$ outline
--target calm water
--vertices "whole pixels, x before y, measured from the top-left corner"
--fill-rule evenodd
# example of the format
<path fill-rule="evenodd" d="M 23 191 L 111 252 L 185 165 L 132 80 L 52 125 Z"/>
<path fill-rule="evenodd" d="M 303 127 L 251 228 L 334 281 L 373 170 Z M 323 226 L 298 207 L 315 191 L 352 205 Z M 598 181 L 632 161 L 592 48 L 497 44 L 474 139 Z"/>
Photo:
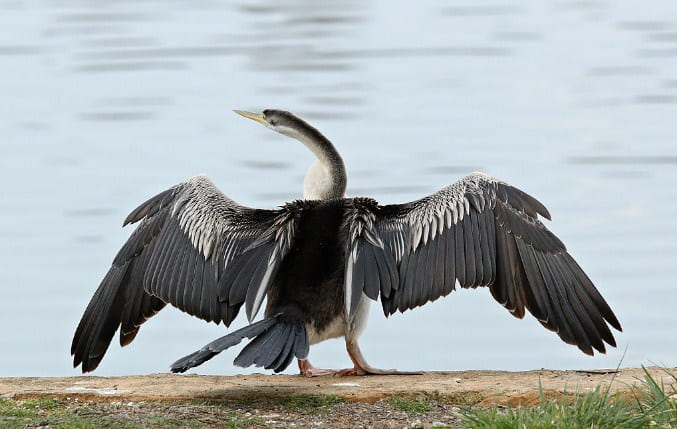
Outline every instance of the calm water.
<path fill-rule="evenodd" d="M 457 2 L 261 0 L 178 2 L 120 2 L 91 8 L 90 2 L 0 1 L 0 262 L 0 376 L 37 375 L 75 375 L 67 349 L 80 315 L 130 229 L 120 229 L 122 218 L 141 201 L 194 174 L 207 173 L 227 195 L 244 204 L 270 208 L 301 195 L 302 178 L 313 157 L 303 146 L 231 113 L 230 109 L 286 108 L 306 117 L 337 143 L 349 168 L 349 195 L 371 195 L 383 202 L 403 202 L 424 196 L 477 169 L 493 174 L 539 197 L 554 215 L 553 229 L 563 240 L 613 306 L 626 331 L 616 336 L 620 346 L 605 356 L 589 358 L 542 328 L 532 317 L 517 321 L 491 299 L 488 290 L 462 291 L 419 310 L 385 319 L 375 305 L 362 344 L 367 358 L 376 366 L 432 370 L 615 367 L 625 355 L 622 365 L 659 364 L 677 366 L 677 302 L 674 272 L 677 260 L 677 4 L 673 2 L 562 1 L 551 4 Z M 95 375 L 132 374 L 166 371 L 170 363 L 225 332 L 173 309 L 167 309 L 144 325 L 134 344 L 122 350 L 114 344 Z M 318 366 L 343 367 L 350 363 L 339 340 L 313 347 L 311 358 Z M 232 366 L 235 349 L 198 368 L 201 373 L 231 374 L 243 371 Z"/>

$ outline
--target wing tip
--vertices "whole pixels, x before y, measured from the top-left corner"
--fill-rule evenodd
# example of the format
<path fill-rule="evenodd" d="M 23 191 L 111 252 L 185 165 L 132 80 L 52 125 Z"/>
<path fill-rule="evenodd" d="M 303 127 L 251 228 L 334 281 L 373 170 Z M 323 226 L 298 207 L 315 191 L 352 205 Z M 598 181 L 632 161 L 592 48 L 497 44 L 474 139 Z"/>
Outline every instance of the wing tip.
<path fill-rule="evenodd" d="M 609 314 L 604 314 L 604 319 L 615 329 L 619 332 L 623 332 L 622 326 L 621 325 L 617 318 L 611 309 L 609 307 Z"/>

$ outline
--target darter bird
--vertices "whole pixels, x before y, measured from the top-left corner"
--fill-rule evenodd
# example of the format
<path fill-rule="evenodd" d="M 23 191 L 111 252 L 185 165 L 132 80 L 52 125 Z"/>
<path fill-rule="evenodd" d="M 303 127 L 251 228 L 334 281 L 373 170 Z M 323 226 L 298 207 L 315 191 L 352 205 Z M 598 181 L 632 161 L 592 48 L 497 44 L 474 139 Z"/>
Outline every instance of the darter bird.
<path fill-rule="evenodd" d="M 185 372 L 246 338 L 251 339 L 233 362 L 242 368 L 253 365 L 281 372 L 296 358 L 301 374 L 308 376 L 330 375 L 407 374 L 401 371 L 376 369 L 367 363 L 357 342 L 365 326 L 370 302 L 379 300 L 386 316 L 418 307 L 451 293 L 458 283 L 462 288 L 488 287 L 494 299 L 520 319 L 527 309 L 542 325 L 587 354 L 605 351 L 605 344 L 617 345 L 608 325 L 620 331 L 621 326 L 608 304 L 562 243 L 538 218 L 551 219 L 548 210 L 539 201 L 522 191 L 488 175 L 475 172 L 433 194 L 409 203 L 382 205 L 368 197 L 346 198 L 347 175 L 343 160 L 332 143 L 315 128 L 289 112 L 269 109 L 259 113 L 235 112 L 306 145 L 317 158 L 304 177 L 303 198 L 272 210 L 247 208 L 226 197 L 206 176 L 196 176 L 159 194 L 137 207 L 125 220 L 123 225 L 140 222 L 116 257 L 86 309 L 74 335 L 71 348 L 74 364 L 87 373 L 99 365 L 117 329 L 122 347 L 133 341 L 142 323 L 169 304 L 206 321 L 230 326 L 243 304 L 250 324 L 218 339 L 171 365 L 172 372 Z M 342 336 L 354 367 L 340 371 L 315 368 L 308 359 L 310 345 Z M 265 318 L 252 323 L 265 300 Z"/>

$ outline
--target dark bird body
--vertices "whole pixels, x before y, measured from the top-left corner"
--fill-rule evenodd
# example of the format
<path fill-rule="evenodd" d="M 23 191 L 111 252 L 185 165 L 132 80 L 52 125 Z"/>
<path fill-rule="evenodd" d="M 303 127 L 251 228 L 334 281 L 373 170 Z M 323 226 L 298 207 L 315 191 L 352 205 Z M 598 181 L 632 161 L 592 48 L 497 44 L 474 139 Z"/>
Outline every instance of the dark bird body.
<path fill-rule="evenodd" d="M 344 222 L 346 201 L 338 199 L 307 206 L 299 211 L 298 221 L 301 226 L 296 232 L 294 242 L 287 255 L 282 261 L 280 269 L 273 283 L 267 299 L 266 316 L 289 311 L 294 313 L 300 320 L 309 325 L 309 330 L 315 333 L 325 333 L 337 319 L 344 321 L 344 300 L 343 293 L 346 233 Z M 301 201 L 298 206 L 304 205 Z"/>
<path fill-rule="evenodd" d="M 230 326 L 243 304 L 251 322 L 266 299 L 265 318 L 226 335 L 172 364 L 172 371 L 181 372 L 198 365 L 246 338 L 251 339 L 233 362 L 238 366 L 256 365 L 281 372 L 297 357 L 301 372 L 308 376 L 331 374 L 351 375 L 400 373 L 369 367 L 356 342 L 365 325 L 370 302 L 379 299 L 385 316 L 417 307 L 451 293 L 457 284 L 464 288 L 488 287 L 493 297 L 516 317 L 523 318 L 526 309 L 547 328 L 585 353 L 605 352 L 605 343 L 616 346 L 608 324 L 620 330 L 620 325 L 608 304 L 559 240 L 539 221 L 539 216 L 550 219 L 547 209 L 537 200 L 518 189 L 482 173 L 474 173 L 430 196 L 405 204 L 381 205 L 369 198 L 345 198 L 345 170 L 336 150 L 319 132 L 288 112 L 265 111 L 263 115 L 241 113 L 279 132 L 297 138 L 311 148 L 319 159 L 307 173 L 303 200 L 289 203 L 276 210 L 247 209 L 224 196 L 205 176 L 197 176 L 153 197 L 131 213 L 124 223 L 141 222 L 117 256 L 87 308 L 76 331 L 71 348 L 75 366 L 82 364 L 82 372 L 96 369 L 118 328 L 121 346 L 132 342 L 141 324 L 168 303 L 199 318 Z M 311 344 L 335 337 L 344 337 L 354 368 L 339 371 L 314 368 L 307 359 Z"/>

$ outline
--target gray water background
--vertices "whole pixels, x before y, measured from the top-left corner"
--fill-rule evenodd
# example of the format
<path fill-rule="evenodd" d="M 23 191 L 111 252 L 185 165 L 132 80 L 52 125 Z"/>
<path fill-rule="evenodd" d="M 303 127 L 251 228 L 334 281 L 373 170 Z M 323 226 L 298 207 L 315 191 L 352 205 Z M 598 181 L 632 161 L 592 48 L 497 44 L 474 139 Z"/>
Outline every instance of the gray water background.
<path fill-rule="evenodd" d="M 362 339 L 364 353 L 374 366 L 425 370 L 566 368 L 604 368 L 656 363 L 677 367 L 677 302 L 674 276 L 677 254 L 677 1 L 606 1 L 506 2 L 259 0 L 168 2 L 1 1 L 0 13 L 0 376 L 75 375 L 69 354 L 70 338 L 90 297 L 131 229 L 120 229 L 122 220 L 138 203 L 192 175 L 204 172 L 230 197 L 243 204 L 267 209 L 301 196 L 302 178 L 313 159 L 306 147 L 233 114 L 230 109 L 284 108 L 300 114 L 321 129 L 341 150 L 349 171 L 349 195 L 370 195 L 384 203 L 405 202 L 426 195 L 477 169 L 495 175 L 538 197 L 554 215 L 549 227 L 559 235 L 611 304 L 625 328 L 617 337 L 619 347 L 602 356 L 588 358 L 541 327 L 531 316 L 518 321 L 493 300 L 486 289 L 457 292 L 423 308 L 385 319 L 376 304 Z M 121 350 L 115 341 L 95 375 L 136 374 L 166 371 L 170 363 L 225 332 L 169 307 L 144 325 L 133 344 Z M 320 367 L 345 367 L 350 364 L 341 341 L 332 340 L 312 348 L 311 360 Z M 236 348 L 198 368 L 199 373 L 228 374 L 251 372 L 231 366 Z"/>

